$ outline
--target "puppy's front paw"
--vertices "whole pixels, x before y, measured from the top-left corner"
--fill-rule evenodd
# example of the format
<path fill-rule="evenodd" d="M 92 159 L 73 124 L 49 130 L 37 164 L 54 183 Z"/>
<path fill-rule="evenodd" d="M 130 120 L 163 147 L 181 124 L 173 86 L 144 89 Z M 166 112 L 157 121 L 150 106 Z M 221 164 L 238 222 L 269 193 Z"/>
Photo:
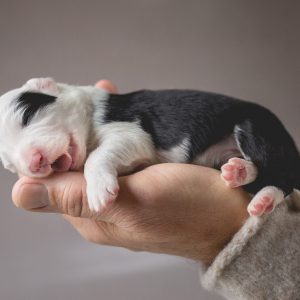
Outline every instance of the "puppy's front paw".
<path fill-rule="evenodd" d="M 221 178 L 225 181 L 226 185 L 232 188 L 248 184 L 249 183 L 254 181 L 257 176 L 257 170 L 255 166 L 251 161 L 247 161 L 243 159 L 237 158 L 231 158 L 228 162 L 221 167 Z"/>
<path fill-rule="evenodd" d="M 96 211 L 98 212 L 103 209 L 109 205 L 115 200 L 118 195 L 119 187 L 117 177 L 110 174 L 106 174 L 104 175 L 91 178 L 87 178 L 87 195 L 89 207 L 92 211 Z"/>
<path fill-rule="evenodd" d="M 259 191 L 254 197 L 249 204 L 247 209 L 250 215 L 253 216 L 260 216 L 264 214 L 264 213 L 268 213 L 272 212 L 276 205 L 280 203 L 284 198 L 284 195 L 282 191 L 276 187 L 268 186 Z"/>

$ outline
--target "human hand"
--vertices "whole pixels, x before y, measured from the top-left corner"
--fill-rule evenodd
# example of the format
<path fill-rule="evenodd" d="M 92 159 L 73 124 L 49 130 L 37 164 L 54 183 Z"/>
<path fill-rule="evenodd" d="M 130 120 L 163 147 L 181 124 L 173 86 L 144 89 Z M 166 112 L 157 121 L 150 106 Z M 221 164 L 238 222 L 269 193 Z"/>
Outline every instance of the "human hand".
<path fill-rule="evenodd" d="M 193 165 L 177 164 L 160 164 L 148 168 L 132 175 L 119 178 L 120 194 L 113 204 L 100 213 L 90 211 L 87 202 L 85 189 L 86 185 L 83 174 L 72 172 L 62 174 L 58 173 L 43 179 L 21 178 L 15 185 L 13 189 L 13 200 L 16 206 L 34 212 L 54 212 L 64 214 L 65 218 L 75 227 L 84 238 L 92 242 L 108 245 L 124 247 L 134 250 L 172 254 L 194 259 L 209 264 L 242 225 L 244 221 L 248 216 L 246 208 L 250 197 L 241 189 L 229 189 L 223 184 L 218 171 L 211 169 Z M 96 85 L 107 89 L 104 83 Z M 114 88 L 107 88 L 111 92 L 115 92 Z"/>

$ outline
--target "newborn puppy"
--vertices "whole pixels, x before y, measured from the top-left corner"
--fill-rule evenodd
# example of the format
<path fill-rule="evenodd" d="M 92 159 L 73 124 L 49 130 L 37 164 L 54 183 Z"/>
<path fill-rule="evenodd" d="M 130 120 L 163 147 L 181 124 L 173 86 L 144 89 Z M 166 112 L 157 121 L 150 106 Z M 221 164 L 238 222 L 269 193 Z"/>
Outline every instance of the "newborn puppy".
<path fill-rule="evenodd" d="M 0 99 L 0 156 L 5 168 L 30 177 L 46 177 L 53 173 L 79 170 L 83 169 L 87 184 L 88 203 L 91 210 L 99 211 L 113 201 L 118 195 L 118 175 L 131 173 L 139 167 L 164 162 L 191 163 L 221 169 L 221 177 L 230 188 L 245 186 L 246 190 L 255 195 L 247 208 L 251 215 L 261 216 L 264 212 L 269 212 L 295 188 L 299 187 L 299 177 L 300 164 L 299 153 L 292 138 L 274 114 L 259 105 L 212 93 L 189 90 L 138 91 L 121 95 L 111 94 L 91 86 L 73 86 L 57 83 L 52 78 L 38 78 L 30 80 L 21 87 L 4 94 Z"/>

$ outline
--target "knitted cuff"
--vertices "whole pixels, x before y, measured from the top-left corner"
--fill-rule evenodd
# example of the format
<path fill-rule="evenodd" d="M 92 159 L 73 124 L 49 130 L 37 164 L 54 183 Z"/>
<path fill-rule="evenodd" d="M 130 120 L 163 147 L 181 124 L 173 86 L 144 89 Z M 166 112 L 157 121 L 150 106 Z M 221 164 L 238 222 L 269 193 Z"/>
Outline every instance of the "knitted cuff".
<path fill-rule="evenodd" d="M 245 246 L 252 237 L 260 230 L 266 219 L 269 215 L 266 215 L 262 217 L 249 217 L 241 229 L 235 234 L 233 238 L 225 248 L 221 251 L 212 264 L 206 271 L 203 269 L 200 270 L 200 274 L 201 282 L 204 288 L 211 290 L 215 287 L 219 277 L 221 277 L 225 268 L 238 256 L 241 254 Z"/>

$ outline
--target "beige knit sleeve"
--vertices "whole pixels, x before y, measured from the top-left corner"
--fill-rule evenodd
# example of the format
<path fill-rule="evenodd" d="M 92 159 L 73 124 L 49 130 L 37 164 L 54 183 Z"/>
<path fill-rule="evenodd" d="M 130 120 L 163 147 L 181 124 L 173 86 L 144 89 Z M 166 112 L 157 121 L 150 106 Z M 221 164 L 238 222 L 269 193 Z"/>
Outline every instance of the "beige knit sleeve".
<path fill-rule="evenodd" d="M 290 198 L 279 205 L 274 212 L 261 218 L 254 217 L 250 217 L 228 245 L 222 251 L 217 257 L 209 268 L 201 271 L 200 275 L 203 286 L 208 289 L 216 291 L 230 300 L 237 299 L 241 300 L 246 299 L 252 300 L 259 299 L 275 300 L 300 299 L 300 213 L 291 210 L 289 205 L 291 201 L 300 203 L 300 194 L 296 191 Z"/>

